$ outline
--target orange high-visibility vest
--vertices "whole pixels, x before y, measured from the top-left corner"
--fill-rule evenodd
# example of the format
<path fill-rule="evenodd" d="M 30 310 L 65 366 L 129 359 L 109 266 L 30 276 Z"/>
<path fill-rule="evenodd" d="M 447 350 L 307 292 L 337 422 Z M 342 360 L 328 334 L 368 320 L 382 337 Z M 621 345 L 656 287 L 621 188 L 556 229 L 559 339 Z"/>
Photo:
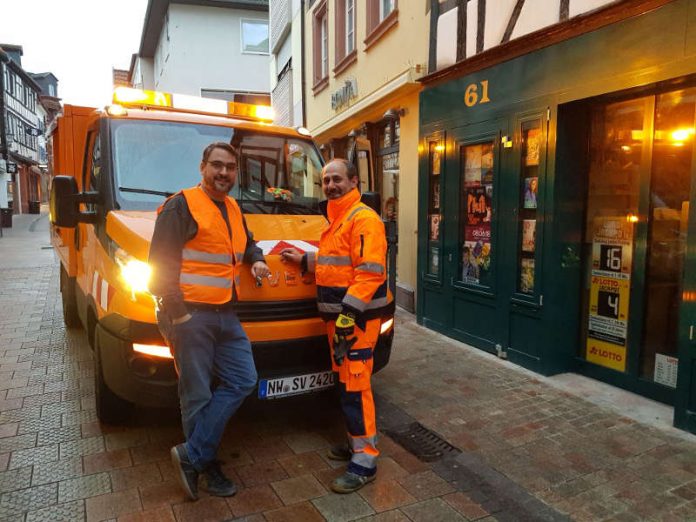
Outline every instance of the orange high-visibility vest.
<path fill-rule="evenodd" d="M 326 319 L 335 318 L 342 310 L 344 304 L 361 313 L 363 318 L 367 319 L 384 315 L 393 303 L 393 298 L 388 288 L 386 277 L 386 261 L 387 245 L 384 224 L 376 212 L 366 205 L 360 202 L 360 194 L 356 188 L 336 200 L 329 200 L 327 209 L 330 224 L 322 234 L 317 255 L 308 255 L 308 269 L 315 272 L 319 313 Z"/>
<path fill-rule="evenodd" d="M 231 239 L 221 211 L 200 186 L 182 190 L 192 216 L 198 226 L 198 232 L 192 239 L 186 242 L 182 251 L 182 260 L 180 276 L 180 285 L 184 301 L 211 304 L 224 304 L 232 300 L 235 287 L 239 296 L 239 273 L 247 243 L 247 236 L 241 211 L 233 198 L 227 196 L 225 203 L 232 234 Z"/>

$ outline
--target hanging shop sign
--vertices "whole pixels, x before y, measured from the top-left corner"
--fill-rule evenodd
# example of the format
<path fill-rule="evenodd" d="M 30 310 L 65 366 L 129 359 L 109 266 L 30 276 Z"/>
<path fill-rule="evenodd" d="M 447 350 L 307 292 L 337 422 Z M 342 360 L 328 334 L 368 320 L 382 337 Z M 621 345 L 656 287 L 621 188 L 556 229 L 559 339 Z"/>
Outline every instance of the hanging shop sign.
<path fill-rule="evenodd" d="M 633 224 L 624 217 L 602 217 L 594 219 L 593 228 L 592 262 L 586 359 L 590 362 L 624 372 L 626 368 L 628 317 L 633 241 Z"/>
<path fill-rule="evenodd" d="M 16 174 L 17 172 L 17 164 L 12 162 L 7 162 L 6 166 L 7 172 L 7 173 L 12 174 Z"/>
<path fill-rule="evenodd" d="M 345 80 L 343 85 L 341 87 L 331 94 L 331 106 L 334 111 L 340 110 L 348 106 L 353 98 L 357 98 L 358 94 L 357 81 L 355 78 L 350 78 Z"/>

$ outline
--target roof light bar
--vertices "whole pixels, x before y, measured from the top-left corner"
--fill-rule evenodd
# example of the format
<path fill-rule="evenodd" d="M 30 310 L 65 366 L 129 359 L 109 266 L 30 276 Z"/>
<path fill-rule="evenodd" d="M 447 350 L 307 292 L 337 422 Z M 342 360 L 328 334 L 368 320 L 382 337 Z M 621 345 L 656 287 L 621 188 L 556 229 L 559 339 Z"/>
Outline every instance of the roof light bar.
<path fill-rule="evenodd" d="M 269 106 L 248 104 L 180 94 L 176 94 L 123 87 L 117 87 L 113 95 L 113 103 L 124 106 L 139 107 L 153 107 L 229 116 L 258 121 L 272 122 L 275 116 L 273 109 Z"/>

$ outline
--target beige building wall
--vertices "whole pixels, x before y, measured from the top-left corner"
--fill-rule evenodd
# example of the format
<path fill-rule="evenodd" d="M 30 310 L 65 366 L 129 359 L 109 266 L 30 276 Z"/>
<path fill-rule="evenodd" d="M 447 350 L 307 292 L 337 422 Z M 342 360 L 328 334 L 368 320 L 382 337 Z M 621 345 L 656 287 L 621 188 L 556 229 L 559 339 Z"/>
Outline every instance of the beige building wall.
<path fill-rule="evenodd" d="M 417 80 L 427 72 L 429 32 L 429 17 L 422 2 L 398 0 L 398 22 L 367 49 L 364 42 L 367 36 L 366 0 L 357 0 L 356 31 L 357 60 L 338 75 L 334 75 L 336 40 L 335 15 L 337 0 L 327 0 L 328 22 L 329 78 L 328 86 L 314 94 L 313 23 L 315 9 L 322 4 L 316 1 L 306 15 L 305 26 L 306 72 L 306 89 L 305 96 L 308 127 L 318 144 L 329 144 L 331 140 L 344 137 L 367 122 L 376 123 L 382 120 L 384 113 L 390 109 L 404 109 L 400 122 L 398 218 L 399 244 L 397 264 L 398 286 L 415 296 L 416 280 L 418 194 L 418 137 L 419 129 L 418 98 L 421 87 Z M 349 79 L 357 82 L 357 95 L 346 106 L 336 111 L 332 110 L 331 97 Z"/>

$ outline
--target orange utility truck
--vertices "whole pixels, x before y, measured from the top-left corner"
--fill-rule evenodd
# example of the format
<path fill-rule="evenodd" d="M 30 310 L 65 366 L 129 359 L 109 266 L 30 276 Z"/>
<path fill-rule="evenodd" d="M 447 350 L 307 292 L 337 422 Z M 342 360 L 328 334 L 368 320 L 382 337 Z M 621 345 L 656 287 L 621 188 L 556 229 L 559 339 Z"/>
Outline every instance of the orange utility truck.
<path fill-rule="evenodd" d="M 148 252 L 158 208 L 169 195 L 200 182 L 199 164 L 202 151 L 211 142 L 222 141 L 234 144 L 240 152 L 238 182 L 231 193 L 244 211 L 248 226 L 264 255 L 273 274 L 258 287 L 247 270 L 242 275 L 242 284 L 254 289 L 235 308 L 251 341 L 259 376 L 258 397 L 265 400 L 328 388 L 334 383 L 324 325 L 318 315 L 313 274 L 301 274 L 298 268 L 281 263 L 279 252 L 290 245 L 302 251 L 315 251 L 326 220 L 320 213 L 322 160 L 307 130 L 272 126 L 270 108 L 159 92 L 120 88 L 115 91 L 113 104 L 103 110 L 67 105 L 52 132 L 53 178 L 50 202 L 52 242 L 60 260 L 60 286 L 66 327 L 83 327 L 94 351 L 97 413 L 101 421 L 114 422 L 123 420 L 135 404 L 147 406 L 173 406 L 177 404 L 177 378 L 171 354 L 157 329 L 153 297 L 148 293 Z M 381 369 L 389 360 L 393 335 L 393 317 L 385 318 L 375 354 L 375 369 Z"/>

